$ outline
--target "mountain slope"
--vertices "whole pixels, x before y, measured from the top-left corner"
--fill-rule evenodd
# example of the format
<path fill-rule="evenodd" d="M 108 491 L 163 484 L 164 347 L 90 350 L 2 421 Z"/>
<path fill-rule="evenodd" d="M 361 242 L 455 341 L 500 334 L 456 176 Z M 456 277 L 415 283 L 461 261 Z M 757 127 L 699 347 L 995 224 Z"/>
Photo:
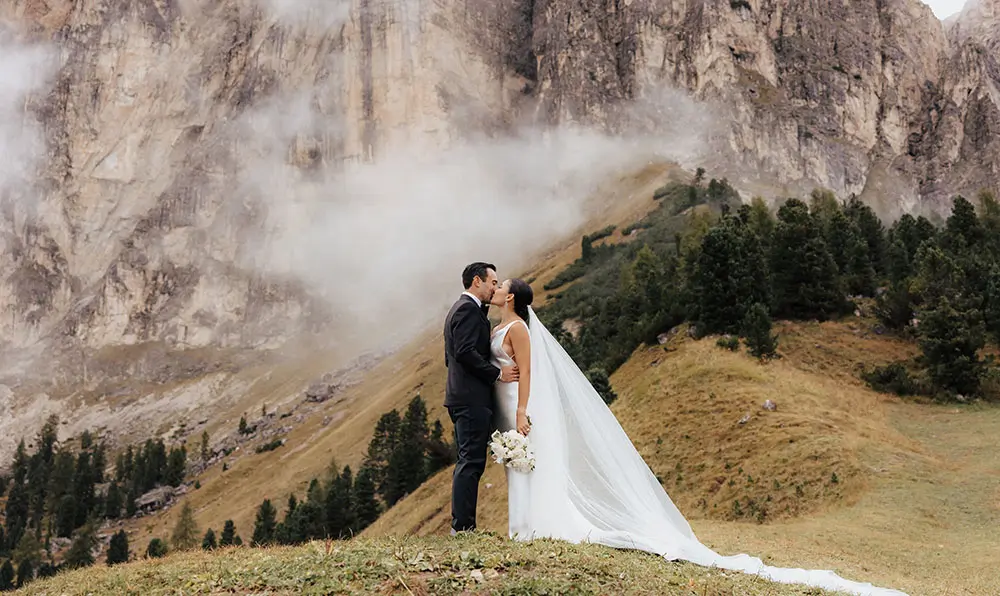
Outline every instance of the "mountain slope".
<path fill-rule="evenodd" d="M 402 313 L 415 322 L 421 310 L 404 296 L 379 291 L 383 263 L 402 263 L 410 286 L 446 273 L 478 239 L 470 232 L 441 245 L 458 231 L 440 216 L 471 203 L 489 205 L 478 224 L 518 240 L 497 256 L 524 269 L 551 232 L 561 237 L 591 216 L 579 204 L 606 175 L 668 157 L 731 179 L 742 191 L 784 196 L 824 185 L 842 194 L 859 192 L 884 214 L 940 208 L 945 197 L 995 184 L 999 165 L 1000 98 L 995 50 L 997 0 L 980 0 L 945 30 L 920 0 L 867 0 L 845 3 L 774 0 L 644 0 L 610 3 L 575 0 L 435 3 L 417 0 L 318 2 L 269 0 L 96 2 L 16 0 L 0 7 L 5 89 L 0 95 L 0 144 L 9 156 L 0 169 L 0 390 L 12 428 L 37 428 L 48 413 L 61 411 L 69 434 L 101 421 L 113 436 L 157 433 L 186 414 L 185 405 L 210 407 L 216 394 L 202 386 L 206 373 L 236 392 L 245 380 L 226 375 L 292 349 L 348 348 L 330 370 L 419 328 L 380 323 Z M 84 417 L 83 407 L 105 399 L 112 411 L 133 397 L 157 413 L 143 426 L 138 415 Z M 0 455 L 12 452 L 15 441 L 0 433 Z M 174 383 L 174 400 L 148 389 Z M 225 414 L 211 414 L 210 427 L 227 423 Z"/>
<path fill-rule="evenodd" d="M 699 341 L 675 338 L 664 347 L 641 348 L 611 379 L 620 398 L 611 407 L 627 432 L 702 541 L 723 554 L 749 553 L 773 565 L 832 569 L 846 577 L 899 588 L 913 594 L 987 594 L 1000 589 L 989 561 L 1000 555 L 1000 544 L 989 530 L 1000 518 L 994 497 L 1000 490 L 1000 461 L 990 447 L 993 426 L 1000 421 L 997 409 L 945 408 L 902 403 L 867 390 L 856 377 L 857 365 L 886 362 L 913 350 L 908 344 L 873 334 L 870 321 L 854 320 L 841 323 L 781 325 L 781 359 L 762 367 L 747 357 L 720 349 L 712 338 Z M 446 534 L 450 519 L 450 469 L 440 473 L 378 520 L 364 535 Z M 506 527 L 506 486 L 501 468 L 491 464 L 481 486 L 480 524 L 502 534 Z M 769 412 L 760 407 L 765 398 L 777 402 L 777 411 Z"/>
<path fill-rule="evenodd" d="M 394 408 L 402 411 L 415 394 L 421 394 L 427 403 L 431 420 L 439 418 L 451 425 L 443 408 L 444 381 L 442 360 L 443 348 L 438 324 L 434 324 L 414 340 L 364 373 L 359 384 L 344 389 L 335 399 L 322 403 L 295 422 L 278 420 L 275 425 L 288 427 L 285 446 L 272 452 L 252 454 L 252 447 L 265 441 L 259 435 L 241 445 L 241 450 L 224 459 L 230 468 L 224 472 L 218 462 L 198 476 L 201 487 L 185 497 L 193 506 L 203 524 L 219 528 L 227 518 L 234 519 L 240 532 L 249 535 L 257 507 L 265 497 L 282 504 L 290 491 L 303 495 L 311 478 L 324 477 L 332 459 L 356 469 L 363 458 L 378 417 Z M 652 165 L 634 175 L 611 181 L 604 197 L 608 206 L 597 228 L 613 222 L 623 227 L 638 220 L 655 205 L 651 195 L 665 180 L 681 176 L 686 179 L 691 175 L 671 166 Z M 320 366 L 323 354 L 318 354 L 309 359 L 295 361 L 274 369 L 261 383 L 242 396 L 245 401 L 266 402 L 273 411 L 288 412 L 288 405 L 302 400 L 302 380 L 309 378 L 301 365 Z M 538 288 L 579 255 L 579 240 L 554 245 L 532 270 Z M 175 508 L 130 522 L 129 528 L 137 531 L 136 543 L 145 543 L 151 536 L 168 536 L 179 511 Z M 238 410 L 218 432 L 236 435 Z M 257 412 L 251 408 L 247 419 L 251 424 L 259 422 Z M 589 226 L 580 229 L 580 234 L 592 232 L 595 227 Z M 541 291 L 535 298 L 543 303 L 545 295 Z M 517 273 L 500 271 L 505 277 Z"/>

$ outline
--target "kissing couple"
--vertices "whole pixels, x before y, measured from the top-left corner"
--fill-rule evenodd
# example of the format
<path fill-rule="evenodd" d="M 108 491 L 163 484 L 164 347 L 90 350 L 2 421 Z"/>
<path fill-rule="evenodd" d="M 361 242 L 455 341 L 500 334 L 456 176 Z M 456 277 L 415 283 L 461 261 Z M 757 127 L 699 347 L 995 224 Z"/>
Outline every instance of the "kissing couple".
<path fill-rule="evenodd" d="M 866 596 L 906 596 L 903 592 L 847 580 L 830 571 L 772 567 L 749 555 L 721 556 L 701 543 L 636 449 L 606 404 L 567 352 L 541 323 L 532 309 L 533 292 L 529 284 L 517 278 L 499 282 L 495 265 L 476 261 L 461 272 L 464 289 L 445 319 L 444 335 L 447 376 L 445 405 L 455 428 L 458 457 L 452 488 L 452 533 L 475 531 L 479 482 L 486 465 L 488 444 L 494 427 L 501 431 L 515 430 L 529 439 L 535 462 L 534 471 L 522 472 L 507 466 L 509 534 L 513 540 L 558 539 L 574 543 L 589 542 L 622 549 L 636 549 L 705 566 L 744 572 L 782 583 L 801 584 Z M 486 313 L 491 305 L 500 311 L 502 321 L 493 331 Z"/>

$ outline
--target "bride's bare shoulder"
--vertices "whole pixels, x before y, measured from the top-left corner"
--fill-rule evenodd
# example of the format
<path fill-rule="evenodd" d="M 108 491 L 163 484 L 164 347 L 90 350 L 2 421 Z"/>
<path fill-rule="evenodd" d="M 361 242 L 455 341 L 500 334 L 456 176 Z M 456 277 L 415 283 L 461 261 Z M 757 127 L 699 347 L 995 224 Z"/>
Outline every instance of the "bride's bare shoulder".
<path fill-rule="evenodd" d="M 529 333 L 527 323 L 522 320 L 518 320 L 513 323 L 508 333 L 512 338 L 527 340 L 529 339 Z"/>

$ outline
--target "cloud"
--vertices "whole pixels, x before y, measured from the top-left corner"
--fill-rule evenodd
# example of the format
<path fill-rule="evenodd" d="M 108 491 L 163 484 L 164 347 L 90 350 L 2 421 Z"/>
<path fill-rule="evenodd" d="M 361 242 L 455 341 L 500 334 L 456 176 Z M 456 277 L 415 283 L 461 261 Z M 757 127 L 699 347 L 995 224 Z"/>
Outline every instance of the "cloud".
<path fill-rule="evenodd" d="M 587 126 L 524 127 L 506 136 L 470 134 L 448 147 L 430 149 L 423 143 L 384 148 L 374 163 L 351 164 L 338 171 L 305 173 L 289 163 L 287 147 L 303 136 L 338 134 L 340 123 L 317 114 L 312 103 L 301 96 L 272 101 L 249 114 L 241 127 L 242 145 L 256 149 L 243 166 L 243 194 L 262 205 L 269 216 L 253 257 L 253 266 L 269 274 L 293 275 L 327 300 L 345 333 L 369 349 L 389 338 L 402 342 L 438 315 L 461 290 L 460 272 L 469 261 L 486 260 L 497 264 L 501 278 L 517 274 L 531 265 L 538 254 L 576 230 L 606 205 L 591 201 L 599 185 L 657 159 L 690 163 L 704 151 L 711 118 L 706 108 L 682 93 L 665 87 L 617 110 L 616 134 Z"/>
<path fill-rule="evenodd" d="M 46 45 L 28 45 L 17 42 L 11 32 L 0 29 L 0 122 L 0 196 L 23 189 L 30 181 L 40 159 L 45 156 L 46 150 L 40 126 L 28 109 L 28 100 L 31 95 L 43 91 L 55 71 L 56 64 L 54 52 Z"/>

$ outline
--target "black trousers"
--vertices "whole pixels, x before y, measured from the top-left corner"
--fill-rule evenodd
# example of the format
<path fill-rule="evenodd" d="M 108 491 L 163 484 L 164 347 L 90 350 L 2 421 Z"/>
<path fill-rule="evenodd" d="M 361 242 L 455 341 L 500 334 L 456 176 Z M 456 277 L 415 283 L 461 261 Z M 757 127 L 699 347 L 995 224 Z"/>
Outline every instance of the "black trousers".
<path fill-rule="evenodd" d="M 453 478 L 452 497 L 452 528 L 456 531 L 470 531 L 476 529 L 476 514 L 479 482 L 486 466 L 488 444 L 493 425 L 493 413 L 490 408 L 479 406 L 449 406 L 448 410 L 454 426 L 458 456 Z"/>

